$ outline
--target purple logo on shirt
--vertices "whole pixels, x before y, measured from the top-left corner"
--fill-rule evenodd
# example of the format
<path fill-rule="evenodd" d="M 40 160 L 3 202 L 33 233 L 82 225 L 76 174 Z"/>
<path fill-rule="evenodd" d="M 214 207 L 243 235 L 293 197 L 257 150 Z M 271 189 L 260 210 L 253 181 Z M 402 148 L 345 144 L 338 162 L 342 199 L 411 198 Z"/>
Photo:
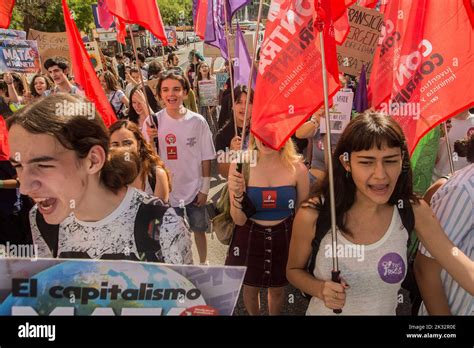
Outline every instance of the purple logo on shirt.
<path fill-rule="evenodd" d="M 387 283 L 392 284 L 398 283 L 402 281 L 405 275 L 405 271 L 406 267 L 403 258 L 399 254 L 395 253 L 388 253 L 381 258 L 378 264 L 378 271 L 380 276 L 383 281 Z"/>

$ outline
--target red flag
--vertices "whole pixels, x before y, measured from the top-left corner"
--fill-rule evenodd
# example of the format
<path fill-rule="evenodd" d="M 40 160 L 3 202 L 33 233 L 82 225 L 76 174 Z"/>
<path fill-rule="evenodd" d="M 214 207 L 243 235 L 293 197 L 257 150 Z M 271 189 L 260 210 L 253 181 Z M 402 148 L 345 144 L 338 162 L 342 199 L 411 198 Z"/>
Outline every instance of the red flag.
<path fill-rule="evenodd" d="M 9 148 L 8 139 L 8 132 L 6 123 L 2 115 L 0 115 L 0 161 L 8 161 L 10 152 Z"/>
<path fill-rule="evenodd" d="M 342 45 L 345 40 L 347 37 L 350 31 L 350 25 L 348 17 L 347 10 L 341 17 L 334 22 L 335 40 L 338 45 Z"/>
<path fill-rule="evenodd" d="M 346 13 L 347 8 L 352 5 L 357 1 L 355 0 L 330 0 L 331 12 L 331 16 L 334 22 L 338 20 L 342 15 Z M 322 0 L 322 6 L 325 7 L 328 2 L 326 0 Z"/>
<path fill-rule="evenodd" d="M 378 2 L 378 0 L 361 0 L 359 4 L 357 5 L 364 7 L 374 9 L 376 6 Z"/>
<path fill-rule="evenodd" d="M 6 29 L 9 27 L 13 10 L 14 4 L 15 4 L 15 0 L 1 0 L 0 3 L 0 28 L 4 28 Z"/>
<path fill-rule="evenodd" d="M 464 0 L 464 5 L 468 14 L 471 24 L 472 27 L 474 27 L 474 0 Z"/>
<path fill-rule="evenodd" d="M 323 104 L 322 71 L 319 34 L 313 26 L 314 5 L 312 0 L 300 1 L 284 0 L 272 2 L 269 12 L 265 35 L 266 38 L 261 47 L 260 58 L 251 126 L 252 133 L 274 149 L 279 149 L 289 138 L 301 124 Z M 331 18 L 329 13 L 324 26 L 326 40 L 325 43 L 326 61 L 328 69 L 329 100 L 336 93 L 339 87 L 338 71 L 334 38 L 330 39 L 328 34 L 331 28 L 327 24 Z M 288 21 L 291 12 L 295 21 Z"/>
<path fill-rule="evenodd" d="M 114 15 L 122 20 L 126 23 L 132 23 L 141 25 L 153 33 L 156 38 L 162 41 L 164 45 L 168 44 L 164 27 L 156 0 L 105 0 L 107 4 L 109 11 Z"/>
<path fill-rule="evenodd" d="M 208 0 L 199 0 L 197 9 L 196 13 L 195 26 L 195 32 L 197 36 L 204 40 L 207 22 L 208 2 Z"/>
<path fill-rule="evenodd" d="M 116 21 L 117 37 L 117 41 L 125 45 L 126 43 L 125 37 L 127 36 L 126 25 L 121 19 L 116 17 Z"/>
<path fill-rule="evenodd" d="M 70 53 L 76 82 L 81 86 L 84 91 L 87 98 L 94 103 L 97 110 L 103 119 L 106 126 L 108 127 L 117 120 L 114 112 L 102 88 L 91 61 L 82 41 L 80 34 L 73 20 L 67 4 L 67 0 L 62 0 L 62 4 L 68 42 L 71 51 Z"/>
<path fill-rule="evenodd" d="M 410 152 L 413 152 L 418 141 L 431 129 L 448 118 L 474 105 L 474 83 L 472 79 L 474 72 L 474 56 L 472 52 L 474 37 L 467 10 L 462 0 L 446 1 L 441 8 L 434 1 L 424 0 L 415 1 L 407 0 L 393 0 L 388 3 L 386 11 L 386 23 L 377 49 L 370 82 L 373 106 L 392 115 L 401 124 L 406 136 Z"/>

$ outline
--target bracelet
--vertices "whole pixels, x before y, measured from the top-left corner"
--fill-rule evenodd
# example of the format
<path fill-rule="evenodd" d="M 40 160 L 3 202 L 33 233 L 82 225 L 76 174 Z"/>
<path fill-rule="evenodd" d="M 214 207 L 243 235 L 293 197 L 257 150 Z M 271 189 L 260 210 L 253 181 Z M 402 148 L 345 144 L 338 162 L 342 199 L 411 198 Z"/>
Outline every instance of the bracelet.
<path fill-rule="evenodd" d="M 203 179 L 201 187 L 199 191 L 202 193 L 207 195 L 208 194 L 210 189 L 211 177 L 204 177 L 201 179 Z"/>
<path fill-rule="evenodd" d="M 244 194 L 243 192 L 240 196 L 234 195 L 234 199 L 239 199 L 243 198 Z"/>

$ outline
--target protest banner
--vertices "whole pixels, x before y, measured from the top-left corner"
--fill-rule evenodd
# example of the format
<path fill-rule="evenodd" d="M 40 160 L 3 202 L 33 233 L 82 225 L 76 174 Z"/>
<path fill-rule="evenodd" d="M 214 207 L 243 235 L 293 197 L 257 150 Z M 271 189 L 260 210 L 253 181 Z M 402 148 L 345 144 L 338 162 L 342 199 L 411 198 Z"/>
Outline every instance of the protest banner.
<path fill-rule="evenodd" d="M 40 59 L 36 41 L 22 40 L 0 40 L 0 72 L 36 73 L 40 71 L 41 67 Z"/>
<path fill-rule="evenodd" d="M 42 67 L 41 65 L 42 72 L 46 73 L 46 70 L 43 65 L 45 61 L 49 58 L 56 56 L 62 57 L 69 61 L 71 67 L 72 67 L 71 62 L 69 47 L 66 34 L 65 32 L 57 32 L 55 33 L 43 32 L 32 29 L 29 29 L 28 39 L 37 41 L 39 52 L 41 57 Z"/>
<path fill-rule="evenodd" d="M 218 100 L 217 87 L 216 80 L 201 80 L 203 81 L 198 81 L 199 93 L 199 98 L 200 106 L 217 106 L 218 104 Z"/>
<path fill-rule="evenodd" d="M 77 315 L 81 316 L 98 315 L 231 315 L 236 304 L 246 268 L 244 267 L 171 265 L 165 264 L 121 261 L 43 259 L 2 258 L 0 262 L 0 316 L 21 315 Z"/>
<path fill-rule="evenodd" d="M 100 73 L 104 71 L 104 67 L 103 66 L 99 47 L 97 42 L 93 41 L 94 42 L 85 42 L 84 45 L 89 55 L 92 64 L 94 68 L 97 73 Z"/>
<path fill-rule="evenodd" d="M 381 29 L 384 22 L 382 14 L 375 10 L 365 8 L 357 5 L 353 5 L 347 9 L 350 26 L 350 31 L 346 39 L 342 45 L 337 47 L 337 53 L 339 70 L 347 74 L 355 76 L 359 76 L 363 65 L 367 66 L 366 67 L 367 78 L 369 78 L 372 68 L 373 60 Z"/>
<path fill-rule="evenodd" d="M 100 23 L 98 9 L 98 5 L 96 4 L 91 4 L 93 17 L 95 26 L 98 30 L 101 29 L 105 30 Z M 110 26 L 110 28 L 115 28 L 116 26 L 115 20 Z"/>
<path fill-rule="evenodd" d="M 0 29 L 0 40 L 26 40 L 26 32 L 24 31 L 9 29 Z"/>
<path fill-rule="evenodd" d="M 350 121 L 351 117 L 354 94 L 351 90 L 345 89 L 338 92 L 333 98 L 333 106 L 329 110 L 330 117 L 331 121 L 331 134 L 341 134 L 344 130 Z M 320 131 L 322 134 L 326 133 L 326 121 L 324 117 L 322 117 L 320 123 Z"/>
<path fill-rule="evenodd" d="M 169 46 L 177 46 L 177 37 L 176 26 L 165 26 L 165 31 Z"/>

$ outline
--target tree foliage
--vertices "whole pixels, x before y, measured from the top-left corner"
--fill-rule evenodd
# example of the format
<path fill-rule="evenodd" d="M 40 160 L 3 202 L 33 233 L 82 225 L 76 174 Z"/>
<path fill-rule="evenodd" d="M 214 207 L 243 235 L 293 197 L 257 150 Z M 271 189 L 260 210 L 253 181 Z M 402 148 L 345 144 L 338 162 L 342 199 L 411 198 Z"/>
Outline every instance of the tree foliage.
<path fill-rule="evenodd" d="M 30 28 L 47 32 L 60 32 L 65 31 L 62 8 L 61 4 L 61 0 L 16 0 L 13 12 L 12 21 L 10 28 L 15 29 L 24 30 L 28 32 Z M 81 31 L 89 32 L 94 26 L 91 4 L 96 3 L 96 0 L 68 0 L 68 6 L 74 13 L 75 22 Z"/>

